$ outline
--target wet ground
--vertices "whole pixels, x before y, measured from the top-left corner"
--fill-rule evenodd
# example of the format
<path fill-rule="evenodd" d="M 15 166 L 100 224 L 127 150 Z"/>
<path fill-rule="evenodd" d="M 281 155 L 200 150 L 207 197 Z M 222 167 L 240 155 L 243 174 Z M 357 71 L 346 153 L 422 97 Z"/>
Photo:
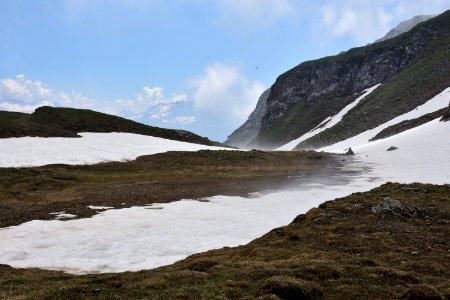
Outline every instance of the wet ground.
<path fill-rule="evenodd" d="M 247 152 L 229 151 L 200 151 L 195 153 L 185 152 L 175 152 L 141 157 L 134 161 L 121 163 L 106 163 L 88 166 L 52 165 L 34 168 L 0 168 L 0 227 L 16 225 L 35 219 L 48 220 L 55 218 L 55 213 L 74 215 L 78 218 L 90 217 L 96 214 L 98 210 L 88 208 L 89 205 L 123 208 L 134 206 L 142 206 L 153 203 L 165 203 L 185 199 L 196 199 L 218 195 L 239 196 L 246 196 L 250 193 L 284 189 L 301 189 L 316 185 L 343 185 L 362 172 L 367 172 L 360 166 L 351 166 L 350 162 L 353 158 L 336 155 L 310 152 L 273 152 L 251 151 Z"/>

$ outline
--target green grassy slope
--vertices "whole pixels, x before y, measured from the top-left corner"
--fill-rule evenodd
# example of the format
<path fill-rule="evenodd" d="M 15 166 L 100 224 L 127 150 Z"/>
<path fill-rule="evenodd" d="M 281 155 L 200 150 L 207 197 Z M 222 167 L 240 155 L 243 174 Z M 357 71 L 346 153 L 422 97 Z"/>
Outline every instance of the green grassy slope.
<path fill-rule="evenodd" d="M 222 145 L 219 143 L 211 141 L 207 138 L 199 136 L 189 131 L 168 129 L 150 126 L 146 125 L 123 118 L 85 109 L 39 107 L 34 113 L 29 114 L 6 112 L 0 112 L 0 138 L 31 136 L 53 137 L 57 136 L 66 137 L 76 137 L 78 132 L 125 132 L 152 136 L 181 141 L 210 145 Z"/>

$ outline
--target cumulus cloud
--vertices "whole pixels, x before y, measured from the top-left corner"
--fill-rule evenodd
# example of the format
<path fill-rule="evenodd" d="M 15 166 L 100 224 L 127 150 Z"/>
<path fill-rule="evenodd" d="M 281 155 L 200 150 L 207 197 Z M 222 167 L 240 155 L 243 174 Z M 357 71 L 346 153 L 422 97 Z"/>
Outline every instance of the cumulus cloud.
<path fill-rule="evenodd" d="M 31 113 L 32 112 L 37 108 L 43 106 L 54 106 L 53 102 L 49 101 L 43 101 L 36 104 L 24 104 L 16 103 L 4 102 L 0 102 L 0 110 L 6 111 L 19 112 Z"/>
<path fill-rule="evenodd" d="M 246 119 L 255 107 L 259 97 L 266 88 L 260 81 L 250 81 L 237 66 L 220 63 L 214 63 L 206 68 L 203 73 L 192 80 L 192 85 L 195 90 L 193 102 L 194 102 L 194 108 L 199 111 L 206 112 L 213 118 L 217 118 L 238 124 Z"/>
<path fill-rule="evenodd" d="M 35 81 L 27 79 L 22 73 L 13 78 L 5 78 L 0 80 L 0 109 L 4 110 L 22 112 L 32 112 L 35 108 L 46 105 L 50 105 L 67 106 L 81 108 L 87 108 L 93 104 L 93 100 L 86 97 L 78 93 L 58 91 L 52 89 L 38 80 Z"/>
<path fill-rule="evenodd" d="M 23 74 L 19 74 L 14 78 L 6 78 L 0 80 L 0 97 L 3 99 L 25 101 L 33 101 L 46 99 L 50 98 L 53 94 L 52 90 L 45 86 L 39 81 L 35 81 L 27 80 Z"/>
<path fill-rule="evenodd" d="M 361 45 L 372 42 L 376 39 L 381 37 L 400 22 L 420 14 L 433 14 L 440 13 L 450 8 L 450 0 L 438 0 L 434 1 L 422 0 L 411 1 L 407 0 L 381 0 L 377 1 L 367 0 L 327 0 L 319 6 L 320 18 L 320 22 L 317 23 L 318 36 L 322 39 L 329 38 L 351 37 Z"/>
<path fill-rule="evenodd" d="M 331 34 L 332 37 L 339 37 L 350 36 L 360 44 L 372 42 L 390 29 L 391 25 L 392 17 L 382 5 L 378 5 L 377 2 L 360 0 L 362 1 L 346 1 L 341 0 L 327 3 L 321 7 L 321 17 L 320 32 Z"/>
<path fill-rule="evenodd" d="M 187 124 L 195 123 L 197 121 L 197 117 L 195 116 L 179 116 L 175 118 L 174 117 L 174 122 L 178 123 Z"/>
<path fill-rule="evenodd" d="M 247 25 L 254 25 L 259 27 L 273 23 L 281 19 L 286 17 L 294 12 L 293 0 L 219 0 L 217 3 L 221 20 L 229 24 L 236 24 L 236 20 Z"/>

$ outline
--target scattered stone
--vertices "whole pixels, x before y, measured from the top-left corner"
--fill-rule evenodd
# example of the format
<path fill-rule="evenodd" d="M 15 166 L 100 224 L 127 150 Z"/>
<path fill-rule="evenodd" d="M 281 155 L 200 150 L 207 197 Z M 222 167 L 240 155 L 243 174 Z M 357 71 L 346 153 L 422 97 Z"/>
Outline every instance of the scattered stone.
<path fill-rule="evenodd" d="M 419 251 L 412 251 L 411 254 L 416 256 L 419 255 Z"/>
<path fill-rule="evenodd" d="M 393 151 L 398 149 L 398 147 L 392 146 L 390 147 L 385 151 Z"/>
<path fill-rule="evenodd" d="M 385 215 L 399 215 L 405 217 L 414 218 L 423 215 L 424 211 L 421 209 L 411 205 L 402 205 L 400 202 L 389 197 L 385 197 L 381 203 L 372 207 L 372 212 L 375 214 L 384 216 Z"/>
<path fill-rule="evenodd" d="M 352 147 L 348 148 L 348 151 L 344 154 L 347 155 L 354 155 L 355 154 L 351 148 Z"/>

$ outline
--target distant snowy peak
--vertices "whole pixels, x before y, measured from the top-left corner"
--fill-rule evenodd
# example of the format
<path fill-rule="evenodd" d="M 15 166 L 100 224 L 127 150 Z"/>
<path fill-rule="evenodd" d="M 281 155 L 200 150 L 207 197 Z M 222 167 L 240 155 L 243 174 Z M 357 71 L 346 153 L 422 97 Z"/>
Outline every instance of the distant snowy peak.
<path fill-rule="evenodd" d="M 401 34 L 410 30 L 415 26 L 420 23 L 428 20 L 436 16 L 437 15 L 419 15 L 407 20 L 402 22 L 392 29 L 383 37 L 374 42 L 378 42 L 393 38 Z"/>

